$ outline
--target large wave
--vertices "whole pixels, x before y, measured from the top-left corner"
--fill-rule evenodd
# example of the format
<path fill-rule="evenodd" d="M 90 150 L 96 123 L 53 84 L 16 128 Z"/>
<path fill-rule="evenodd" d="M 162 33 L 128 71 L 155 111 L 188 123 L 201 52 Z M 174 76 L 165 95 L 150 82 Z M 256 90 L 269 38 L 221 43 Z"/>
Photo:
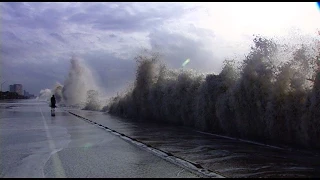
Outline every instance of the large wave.
<path fill-rule="evenodd" d="M 193 127 L 206 131 L 232 136 L 278 144 L 282 143 L 294 145 L 320 148 L 319 140 L 320 136 L 320 72 L 317 68 L 319 64 L 320 50 L 319 40 L 303 42 L 290 46 L 274 40 L 258 36 L 254 38 L 251 50 L 238 66 L 233 60 L 226 61 L 222 71 L 218 74 L 201 74 L 182 69 L 178 70 L 167 69 L 165 65 L 160 63 L 156 56 L 138 56 L 138 61 L 135 84 L 125 92 L 113 98 L 111 102 L 104 109 L 110 113 L 121 116 L 148 121 L 161 121 Z"/>
<path fill-rule="evenodd" d="M 39 95 L 36 99 L 40 101 L 48 101 L 52 94 L 51 89 L 42 89 L 41 91 L 40 89 Z"/>
<path fill-rule="evenodd" d="M 97 84 L 94 77 L 92 72 L 82 61 L 82 60 L 74 56 L 70 60 L 71 65 L 68 76 L 66 78 L 63 84 L 60 84 L 58 81 L 55 85 L 51 90 L 48 89 L 40 91 L 40 96 L 38 97 L 45 98 L 50 98 L 54 94 L 57 102 L 61 106 L 70 106 L 88 110 L 101 110 L 103 100 L 105 99 L 102 92 L 100 87 Z"/>

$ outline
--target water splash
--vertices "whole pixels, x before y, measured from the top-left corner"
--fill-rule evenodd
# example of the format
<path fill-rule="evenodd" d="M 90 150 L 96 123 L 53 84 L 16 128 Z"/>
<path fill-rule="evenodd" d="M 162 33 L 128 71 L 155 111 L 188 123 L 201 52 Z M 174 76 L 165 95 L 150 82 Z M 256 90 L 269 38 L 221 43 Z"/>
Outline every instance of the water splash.
<path fill-rule="evenodd" d="M 42 89 L 44 90 L 40 90 L 39 95 L 36 99 L 41 101 L 45 101 L 49 100 L 50 96 L 51 98 L 52 93 L 50 89 Z"/>
<path fill-rule="evenodd" d="M 232 61 L 227 61 L 220 74 L 199 74 L 183 69 L 179 71 L 167 69 L 156 61 L 154 57 L 144 57 L 138 63 L 135 86 L 124 94 L 113 98 L 108 107 L 109 113 L 135 119 L 142 119 L 146 121 L 159 121 L 188 126 L 211 132 L 260 141 L 270 141 L 275 144 L 282 143 L 320 148 L 320 144 L 315 142 L 320 139 L 320 124 L 318 111 L 320 102 L 320 83 L 319 72 L 317 72 L 316 57 L 320 56 L 319 41 L 315 40 L 309 41 L 301 41 L 297 44 L 295 38 L 285 43 L 260 36 L 255 36 L 251 50 L 243 60 L 238 68 Z M 314 84 L 306 79 L 315 79 Z"/>
<path fill-rule="evenodd" d="M 55 95 L 57 102 L 60 106 L 70 106 L 77 107 L 82 109 L 91 110 L 101 110 L 101 103 L 100 99 L 105 99 L 101 92 L 101 88 L 97 84 L 93 75 L 90 69 L 86 66 L 82 60 L 74 56 L 70 60 L 71 65 L 68 76 L 66 78 L 63 84 L 57 82 L 52 90 L 41 90 L 43 98 L 44 94 L 47 98 L 53 94 Z"/>

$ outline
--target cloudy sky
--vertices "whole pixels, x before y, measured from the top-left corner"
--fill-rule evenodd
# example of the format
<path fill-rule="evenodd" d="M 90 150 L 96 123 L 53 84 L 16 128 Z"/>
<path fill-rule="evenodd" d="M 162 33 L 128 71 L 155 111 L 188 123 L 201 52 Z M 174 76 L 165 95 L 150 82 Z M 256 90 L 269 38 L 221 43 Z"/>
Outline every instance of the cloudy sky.
<path fill-rule="evenodd" d="M 201 71 L 218 73 L 225 58 L 243 57 L 249 49 L 253 34 L 259 34 L 267 36 L 283 36 L 298 29 L 299 33 L 313 36 L 320 28 L 320 12 L 315 3 L 184 3 L 151 3 L 139 2 L 135 3 L 115 2 L 94 3 L 60 2 L 30 2 L 26 3 L 20 2 L 0 2 L 0 9 L 1 18 L 0 61 L 1 83 L 6 82 L 3 86 L 3 90 L 8 90 L 8 84 L 22 83 L 25 90 L 37 95 L 41 89 L 52 88 L 56 82 L 63 82 L 68 73 L 71 57 L 75 55 L 81 58 L 91 68 L 100 84 L 109 92 L 116 92 L 134 79 L 135 62 L 133 58 L 144 48 L 162 53 L 165 63 L 171 68 L 181 68 L 181 64 L 189 57 L 191 62 L 185 67 Z"/>

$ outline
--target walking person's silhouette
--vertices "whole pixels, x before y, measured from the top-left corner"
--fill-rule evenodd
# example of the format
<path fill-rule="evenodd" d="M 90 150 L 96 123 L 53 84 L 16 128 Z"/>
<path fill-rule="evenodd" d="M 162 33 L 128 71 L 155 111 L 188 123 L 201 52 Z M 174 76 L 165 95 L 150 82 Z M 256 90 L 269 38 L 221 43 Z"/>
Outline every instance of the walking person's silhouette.
<path fill-rule="evenodd" d="M 55 112 L 56 104 L 55 96 L 53 95 L 52 94 L 51 101 L 51 116 L 55 116 Z"/>

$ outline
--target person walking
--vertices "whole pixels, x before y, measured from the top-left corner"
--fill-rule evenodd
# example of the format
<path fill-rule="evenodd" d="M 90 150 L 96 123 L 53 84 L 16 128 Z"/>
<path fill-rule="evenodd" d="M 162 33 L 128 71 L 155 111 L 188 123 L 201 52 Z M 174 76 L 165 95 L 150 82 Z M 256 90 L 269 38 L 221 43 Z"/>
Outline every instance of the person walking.
<path fill-rule="evenodd" d="M 51 116 L 55 116 L 55 112 L 56 104 L 55 96 L 53 95 L 52 94 L 51 101 Z"/>

